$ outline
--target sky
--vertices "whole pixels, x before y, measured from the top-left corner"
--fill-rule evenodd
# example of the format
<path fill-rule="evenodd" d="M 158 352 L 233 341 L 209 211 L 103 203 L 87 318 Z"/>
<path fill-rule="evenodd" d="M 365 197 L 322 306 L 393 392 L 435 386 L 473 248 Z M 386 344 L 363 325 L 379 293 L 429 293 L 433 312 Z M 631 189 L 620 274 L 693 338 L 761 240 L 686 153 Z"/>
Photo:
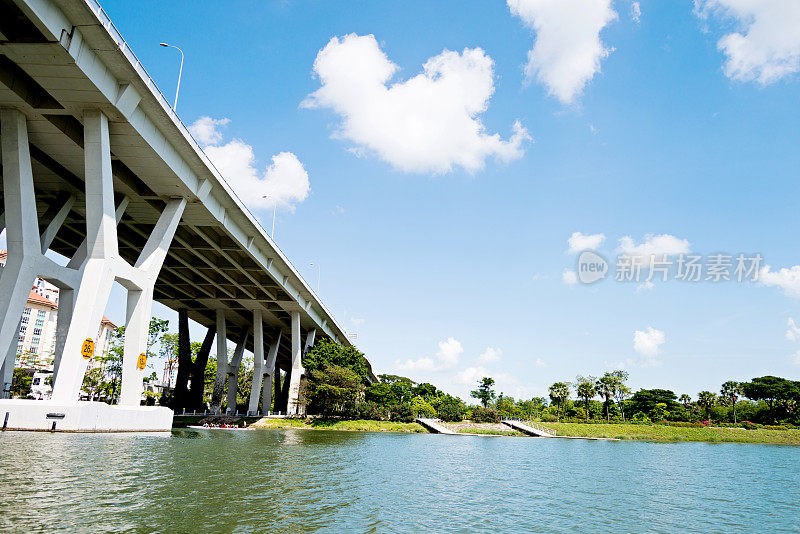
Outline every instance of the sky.
<path fill-rule="evenodd" d="M 497 391 L 519 398 L 545 395 L 552 382 L 624 368 L 633 387 L 663 387 L 694 396 L 702 389 L 717 390 L 722 382 L 770 374 L 800 378 L 800 245 L 797 230 L 800 165 L 800 32 L 800 2 L 781 0 L 662 0 L 358 1 L 172 2 L 104 0 L 103 6 L 166 96 L 172 101 L 178 74 L 179 52 L 157 45 L 164 40 L 186 53 L 177 112 L 207 153 L 269 232 L 276 208 L 276 241 L 313 288 L 319 283 L 319 295 L 379 373 L 402 374 L 467 398 L 479 377 L 494 377 Z M 607 277 L 591 284 L 581 283 L 577 263 L 586 249 L 608 262 Z M 677 279 L 678 260 L 696 256 L 706 269 L 698 282 Z M 644 262 L 640 280 L 617 281 L 619 255 Z M 713 255 L 731 256 L 730 280 L 705 280 Z M 734 276 L 737 255 L 761 260 L 741 283 Z M 121 322 L 125 307 L 118 292 L 106 313 Z M 648 258 L 672 262 L 667 281 Z M 155 314 L 175 316 L 158 306 Z"/>

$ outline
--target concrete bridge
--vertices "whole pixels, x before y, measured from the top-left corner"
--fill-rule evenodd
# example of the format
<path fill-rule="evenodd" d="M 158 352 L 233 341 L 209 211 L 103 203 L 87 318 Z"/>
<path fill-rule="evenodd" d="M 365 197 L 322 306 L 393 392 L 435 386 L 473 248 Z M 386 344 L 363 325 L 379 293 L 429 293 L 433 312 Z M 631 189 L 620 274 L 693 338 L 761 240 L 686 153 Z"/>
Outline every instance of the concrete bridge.
<path fill-rule="evenodd" d="M 57 429 L 162 430 L 173 415 L 166 408 L 140 409 L 143 370 L 136 363 L 145 349 L 152 302 L 157 301 L 216 331 L 218 368 L 213 404 L 219 407 L 228 380 L 228 405 L 235 405 L 237 374 L 244 349 L 254 352 L 255 368 L 249 411 L 261 412 L 269 408 L 275 383 L 284 383 L 285 412 L 296 413 L 301 409 L 299 397 L 303 353 L 322 337 L 349 344 L 344 331 L 207 158 L 103 10 L 94 0 L 0 0 L 0 132 L 2 139 L 2 226 L 6 231 L 9 258 L 0 278 L 0 354 L 7 354 L 2 363 L 3 383 L 11 382 L 20 318 L 35 277 L 42 277 L 60 288 L 52 401 L 0 401 L 0 419 L 8 411 L 8 427 L 42 428 L 57 420 Z M 127 310 L 120 406 L 94 408 L 101 423 L 81 423 L 87 404 L 77 402 L 87 363 L 81 353 L 83 340 L 94 337 L 115 280 L 127 290 Z M 49 250 L 70 259 L 65 267 L 44 254 Z M 108 420 L 121 417 L 129 422 L 118 428 Z M 228 341 L 236 343 L 233 359 L 228 361 Z"/>

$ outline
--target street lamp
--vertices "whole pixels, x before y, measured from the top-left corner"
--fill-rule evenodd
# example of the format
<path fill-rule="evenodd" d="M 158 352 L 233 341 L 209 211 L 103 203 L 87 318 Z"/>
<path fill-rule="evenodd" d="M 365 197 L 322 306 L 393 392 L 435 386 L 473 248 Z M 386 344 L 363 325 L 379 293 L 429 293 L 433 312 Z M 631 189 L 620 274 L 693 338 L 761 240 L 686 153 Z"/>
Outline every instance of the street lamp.
<path fill-rule="evenodd" d="M 175 99 L 173 107 L 173 111 L 177 111 L 177 105 L 179 92 L 182 73 L 182 69 L 184 60 L 184 56 L 183 52 L 179 47 L 162 42 L 159 46 L 166 47 L 174 48 L 179 51 L 181 55 L 181 59 Z"/>
<path fill-rule="evenodd" d="M 318 276 L 316 292 L 318 295 L 319 293 L 320 279 L 321 269 L 319 264 L 312 263 L 308 264 L 313 267 L 313 266 L 317 266 Z"/>
<path fill-rule="evenodd" d="M 275 223 L 275 219 L 277 206 L 277 199 L 273 198 L 274 207 L 273 210 L 273 215 L 272 230 L 271 237 L 274 242 Z M 271 197 L 267 195 L 263 195 L 262 198 L 266 199 Z"/>

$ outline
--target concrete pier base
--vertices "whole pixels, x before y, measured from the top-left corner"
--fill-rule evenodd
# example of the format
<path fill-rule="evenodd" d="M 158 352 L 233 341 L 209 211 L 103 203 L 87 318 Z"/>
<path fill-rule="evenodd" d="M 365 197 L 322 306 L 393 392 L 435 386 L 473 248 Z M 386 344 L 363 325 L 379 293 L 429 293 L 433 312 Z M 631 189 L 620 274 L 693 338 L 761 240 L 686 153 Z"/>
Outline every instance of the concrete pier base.
<path fill-rule="evenodd" d="M 132 406 L 110 405 L 98 402 L 77 402 L 67 403 L 48 401 L 13 399 L 2 399 L 0 403 L 0 425 L 7 430 L 55 431 L 76 432 L 121 432 L 170 431 L 172 426 L 173 412 L 170 408 L 151 406 Z"/>

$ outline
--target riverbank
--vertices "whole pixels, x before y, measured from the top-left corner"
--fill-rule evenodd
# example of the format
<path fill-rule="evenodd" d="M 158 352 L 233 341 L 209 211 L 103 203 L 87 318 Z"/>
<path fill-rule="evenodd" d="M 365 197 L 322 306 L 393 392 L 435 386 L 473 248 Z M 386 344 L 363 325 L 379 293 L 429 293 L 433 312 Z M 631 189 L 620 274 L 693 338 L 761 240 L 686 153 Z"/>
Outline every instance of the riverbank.
<path fill-rule="evenodd" d="M 243 417 L 232 418 L 245 423 L 249 428 L 268 428 L 322 430 L 411 433 L 426 433 L 425 428 L 416 423 L 402 423 L 387 421 L 359 420 L 332 420 L 316 418 L 301 419 L 296 418 Z M 184 428 L 189 426 L 200 425 L 205 416 L 175 416 L 173 422 L 173 428 Z"/>
<path fill-rule="evenodd" d="M 476 423 L 469 421 L 463 421 L 458 423 L 442 423 L 443 426 L 458 433 L 467 434 L 476 434 L 487 435 L 504 436 L 525 437 L 526 434 L 514 430 L 507 426 L 500 423 Z"/>
<path fill-rule="evenodd" d="M 800 429 L 781 430 L 761 429 L 748 430 L 737 428 L 711 428 L 677 427 L 662 425 L 604 424 L 564 423 L 542 423 L 542 425 L 555 430 L 559 436 L 572 436 L 614 438 L 624 440 L 668 442 L 749 443 L 793 445 L 800 445 Z"/>
<path fill-rule="evenodd" d="M 288 428 L 318 430 L 355 431 L 370 432 L 420 433 L 428 432 L 422 426 L 416 423 L 403 423 L 387 421 L 359 420 L 332 420 L 315 418 L 311 419 L 290 419 L 262 418 L 250 424 L 250 428 Z"/>

